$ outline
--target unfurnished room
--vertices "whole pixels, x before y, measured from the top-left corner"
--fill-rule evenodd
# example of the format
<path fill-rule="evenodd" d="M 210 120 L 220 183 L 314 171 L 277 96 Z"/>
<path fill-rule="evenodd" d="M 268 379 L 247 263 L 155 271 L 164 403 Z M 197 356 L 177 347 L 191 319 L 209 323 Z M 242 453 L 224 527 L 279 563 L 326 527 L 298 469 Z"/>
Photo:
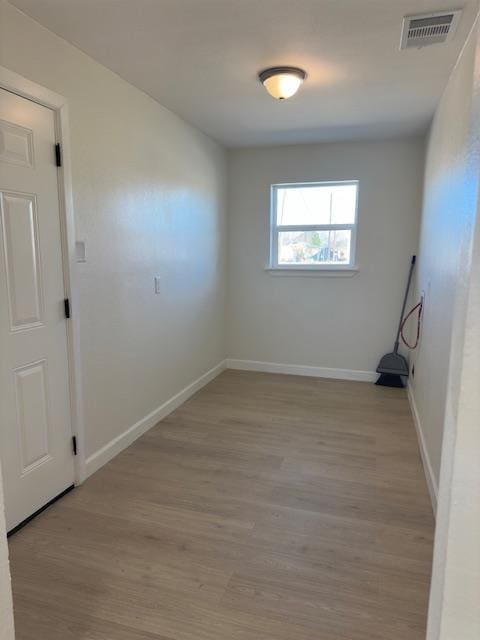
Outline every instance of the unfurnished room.
<path fill-rule="evenodd" d="M 0 0 L 0 640 L 480 640 L 480 5 L 478 0 L 123 0 Z"/>

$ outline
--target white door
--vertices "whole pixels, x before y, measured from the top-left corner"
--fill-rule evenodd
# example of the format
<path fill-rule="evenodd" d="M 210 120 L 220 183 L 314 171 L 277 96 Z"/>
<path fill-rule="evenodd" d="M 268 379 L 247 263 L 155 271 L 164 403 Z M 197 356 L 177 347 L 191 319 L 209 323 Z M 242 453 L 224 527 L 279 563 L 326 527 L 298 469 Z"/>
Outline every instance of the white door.
<path fill-rule="evenodd" d="M 3 467 L 7 530 L 13 528 L 73 484 L 74 478 L 71 438 L 66 322 L 64 308 L 64 290 L 57 169 L 55 161 L 55 120 L 53 111 L 0 88 L 0 457 Z"/>

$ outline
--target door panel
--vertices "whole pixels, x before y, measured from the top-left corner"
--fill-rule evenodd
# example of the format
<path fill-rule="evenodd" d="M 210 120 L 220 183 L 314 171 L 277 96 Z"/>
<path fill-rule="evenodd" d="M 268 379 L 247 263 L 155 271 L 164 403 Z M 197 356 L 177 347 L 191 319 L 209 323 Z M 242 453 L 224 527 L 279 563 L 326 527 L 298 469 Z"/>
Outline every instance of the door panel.
<path fill-rule="evenodd" d="M 0 121 L 0 161 L 20 166 L 33 167 L 33 132 L 30 130 L 5 121 Z"/>
<path fill-rule="evenodd" d="M 50 109 L 0 89 L 0 422 L 0 456 L 3 468 L 7 527 L 12 529 L 72 484 L 74 477 L 71 444 L 70 406 L 66 322 L 63 311 L 64 288 L 58 185 L 54 151 L 55 139 L 54 113 Z"/>
<path fill-rule="evenodd" d="M 51 457 L 49 453 L 49 431 L 48 406 L 46 382 L 47 378 L 46 371 L 46 360 L 27 365 L 14 371 L 15 381 L 16 407 L 17 429 L 22 463 L 21 474 L 23 475 L 29 472 L 40 464 L 47 462 Z"/>
<path fill-rule="evenodd" d="M 0 197 L 0 204 L 4 241 L 5 270 L 8 294 L 11 330 L 16 330 L 38 326 L 41 322 L 41 290 L 39 256 L 38 224 L 35 197 L 32 195 L 7 192 L 1 192 Z"/>

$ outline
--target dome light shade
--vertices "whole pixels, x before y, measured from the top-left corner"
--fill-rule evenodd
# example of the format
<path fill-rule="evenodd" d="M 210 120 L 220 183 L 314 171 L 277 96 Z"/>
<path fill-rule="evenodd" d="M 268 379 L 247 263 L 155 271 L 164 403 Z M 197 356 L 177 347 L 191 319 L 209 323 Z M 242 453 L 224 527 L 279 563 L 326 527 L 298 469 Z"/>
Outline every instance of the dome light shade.
<path fill-rule="evenodd" d="M 306 72 L 300 68 L 292 67 L 275 67 L 266 69 L 259 73 L 259 79 L 262 83 L 269 94 L 276 99 L 283 100 L 291 97 L 296 93 L 306 77 Z"/>

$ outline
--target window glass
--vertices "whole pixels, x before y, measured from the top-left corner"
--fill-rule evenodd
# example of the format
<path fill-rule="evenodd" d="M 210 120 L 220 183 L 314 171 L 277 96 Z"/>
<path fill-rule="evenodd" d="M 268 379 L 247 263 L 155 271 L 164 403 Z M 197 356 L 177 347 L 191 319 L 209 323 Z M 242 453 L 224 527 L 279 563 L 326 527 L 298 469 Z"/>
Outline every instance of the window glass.
<path fill-rule="evenodd" d="M 276 222 L 278 226 L 307 225 L 355 224 L 357 184 L 347 184 L 345 185 L 320 185 L 292 187 L 276 187 Z"/>
<path fill-rule="evenodd" d="M 272 210 L 270 236 L 270 266 L 287 268 L 304 266 L 309 268 L 331 266 L 346 267 L 354 265 L 357 219 L 358 181 L 351 182 L 305 183 L 278 185 L 272 185 Z"/>
<path fill-rule="evenodd" d="M 320 230 L 318 231 L 298 231 L 278 232 L 278 264 L 283 265 L 295 265 L 304 264 L 308 265 L 331 264 L 350 264 L 351 230 Z"/>

